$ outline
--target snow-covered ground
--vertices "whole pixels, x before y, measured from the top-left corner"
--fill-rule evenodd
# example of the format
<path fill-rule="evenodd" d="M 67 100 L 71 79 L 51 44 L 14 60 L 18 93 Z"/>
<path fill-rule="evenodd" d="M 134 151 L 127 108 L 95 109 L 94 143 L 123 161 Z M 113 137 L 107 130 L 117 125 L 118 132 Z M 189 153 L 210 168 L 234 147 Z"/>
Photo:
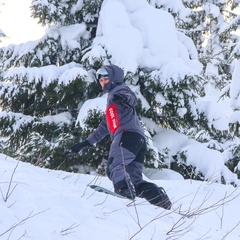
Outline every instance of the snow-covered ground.
<path fill-rule="evenodd" d="M 162 240 L 169 239 L 190 240 L 205 239 L 218 240 L 222 239 L 233 240 L 240 239 L 240 206 L 239 202 L 240 194 L 240 189 L 229 185 L 223 185 L 211 182 L 203 182 L 191 180 L 182 180 L 176 173 L 172 174 L 170 170 L 165 175 L 161 170 L 158 177 L 165 176 L 164 180 L 150 180 L 164 187 L 173 203 L 173 208 L 169 211 L 151 205 L 143 199 L 137 198 L 135 202 L 99 193 L 87 186 L 91 184 L 97 184 L 112 190 L 112 184 L 107 178 L 94 175 L 86 175 L 39 168 L 26 163 L 20 162 L 1 154 L 0 159 L 0 188 L 1 192 L 0 199 L 0 239 L 7 240 L 27 239 L 40 240 L 57 240 L 66 239 L 70 240 L 109 239 L 113 240 L 138 239 L 146 240 L 151 239 Z M 155 179 L 157 178 L 156 170 L 154 170 Z"/>

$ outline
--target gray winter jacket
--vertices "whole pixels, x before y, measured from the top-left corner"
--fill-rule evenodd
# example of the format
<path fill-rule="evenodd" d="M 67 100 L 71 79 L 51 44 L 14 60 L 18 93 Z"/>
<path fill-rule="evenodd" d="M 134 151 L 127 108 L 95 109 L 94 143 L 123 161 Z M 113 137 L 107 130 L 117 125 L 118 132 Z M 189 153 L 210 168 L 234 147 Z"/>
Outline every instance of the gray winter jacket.
<path fill-rule="evenodd" d="M 112 141 L 115 136 L 124 131 L 128 131 L 140 133 L 143 137 L 144 135 L 143 130 L 139 121 L 136 113 L 135 108 L 137 104 L 137 100 L 136 96 L 132 90 L 127 86 L 123 84 L 124 79 L 123 70 L 118 67 L 114 65 L 110 65 L 103 67 L 107 70 L 110 82 L 108 84 L 108 96 L 106 109 L 106 113 L 99 125 L 97 129 L 86 139 L 92 145 L 102 140 L 106 135 L 110 134 Z M 121 93 L 127 96 L 127 103 L 114 103 L 112 100 L 115 93 Z"/>

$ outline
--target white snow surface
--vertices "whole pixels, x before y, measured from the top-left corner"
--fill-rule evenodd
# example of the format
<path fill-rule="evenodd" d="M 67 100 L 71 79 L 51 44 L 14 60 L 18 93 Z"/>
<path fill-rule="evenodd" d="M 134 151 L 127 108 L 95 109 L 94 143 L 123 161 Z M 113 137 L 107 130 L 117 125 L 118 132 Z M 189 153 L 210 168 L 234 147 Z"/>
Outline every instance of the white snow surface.
<path fill-rule="evenodd" d="M 240 189 L 229 185 L 224 185 L 215 183 L 190 180 L 184 180 L 170 171 L 164 175 L 164 171 L 154 172 L 154 179 L 158 175 L 158 180 L 149 180 L 163 187 L 167 192 L 173 204 L 172 210 L 166 210 L 151 205 L 143 199 L 137 197 L 135 202 L 107 195 L 92 190 L 88 185 L 95 184 L 105 187 L 111 190 L 113 189 L 111 182 L 105 177 L 72 173 L 54 170 L 44 169 L 22 162 L 13 159 L 0 153 L 0 187 L 1 191 L 0 200 L 0 240 L 28 239 L 39 240 L 47 239 L 52 240 L 75 240 L 104 239 L 121 240 L 125 239 L 140 240 L 164 240 L 177 239 L 182 240 L 205 239 L 217 240 L 222 239 L 236 240 L 240 238 L 240 215 L 235 213 L 240 211 L 239 199 Z"/>

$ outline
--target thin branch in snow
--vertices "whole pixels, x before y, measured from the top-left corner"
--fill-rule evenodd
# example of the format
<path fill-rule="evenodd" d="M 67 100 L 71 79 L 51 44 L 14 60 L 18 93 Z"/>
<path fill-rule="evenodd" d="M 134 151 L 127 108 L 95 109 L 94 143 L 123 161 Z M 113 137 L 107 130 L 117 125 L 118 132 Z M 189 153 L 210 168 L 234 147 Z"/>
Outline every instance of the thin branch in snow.
<path fill-rule="evenodd" d="M 11 232 L 14 231 L 17 227 L 22 225 L 27 221 L 37 216 L 38 215 L 43 213 L 47 211 L 48 210 L 50 209 L 46 209 L 46 210 L 39 212 L 35 214 L 33 214 L 33 211 L 31 212 L 24 218 L 18 222 L 14 224 L 9 228 L 3 232 L 1 234 L 0 232 L 0 237 L 1 237 L 8 233 L 9 232 L 13 233 Z"/>
<path fill-rule="evenodd" d="M 225 240 L 228 235 L 232 232 L 240 225 L 240 220 L 226 235 L 225 234 L 221 240 Z"/>
<path fill-rule="evenodd" d="M 99 179 L 100 177 L 101 179 L 101 176 L 97 174 L 96 174 L 94 178 L 92 178 L 94 179 L 90 181 L 87 185 L 84 191 L 83 192 L 82 196 L 80 197 L 84 197 L 84 195 L 85 195 L 87 190 L 90 185 L 95 184 L 96 184 L 96 183 Z M 93 194 L 88 197 L 88 198 L 92 196 L 94 193 L 93 191 Z"/>
<path fill-rule="evenodd" d="M 63 229 L 61 230 L 61 234 L 64 236 L 68 236 L 68 235 L 72 234 L 74 229 L 80 226 L 80 224 L 77 224 L 75 223 L 73 224 L 69 227 L 65 229 Z"/>
<path fill-rule="evenodd" d="M 6 194 L 3 193 L 1 186 L 0 187 L 1 194 L 4 201 L 5 202 L 7 202 L 9 198 L 12 194 L 15 189 L 18 185 L 18 183 L 17 183 L 13 186 L 12 187 L 13 182 L 13 178 L 19 163 L 19 161 L 18 161 L 11 175 L 10 182 L 9 180 L 8 188 Z"/>

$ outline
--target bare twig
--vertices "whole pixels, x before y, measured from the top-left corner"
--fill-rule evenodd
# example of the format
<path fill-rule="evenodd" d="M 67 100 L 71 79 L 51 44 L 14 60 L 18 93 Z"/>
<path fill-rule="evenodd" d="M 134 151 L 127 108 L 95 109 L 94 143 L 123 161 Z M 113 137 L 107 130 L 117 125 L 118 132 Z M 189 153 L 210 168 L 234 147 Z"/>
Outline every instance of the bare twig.
<path fill-rule="evenodd" d="M 136 205 L 135 201 L 131 202 L 134 204 L 134 207 L 136 215 L 136 219 L 134 218 L 132 214 L 128 211 L 128 208 L 127 210 L 129 214 L 134 221 L 139 227 L 141 229 L 142 229 L 139 216 Z"/>
<path fill-rule="evenodd" d="M 81 197 L 83 197 L 84 196 L 86 192 L 88 187 L 92 184 L 97 182 L 100 177 L 101 179 L 101 176 L 97 174 L 96 174 L 94 178 L 89 182 L 84 191 Z M 92 196 L 91 194 L 90 198 Z"/>
<path fill-rule="evenodd" d="M 216 202 L 206 207 L 203 207 L 203 206 L 212 194 L 212 192 L 209 196 L 209 193 L 205 196 L 201 204 L 196 207 L 191 209 L 191 207 L 186 211 L 179 211 L 178 214 L 182 215 L 188 218 L 205 214 L 215 210 L 232 201 L 238 197 L 239 197 L 240 194 L 238 194 L 234 196 L 234 194 L 237 190 L 237 188 L 229 194 L 225 194 L 225 196 Z M 196 197 L 195 195 L 194 198 Z"/>
<path fill-rule="evenodd" d="M 77 224 L 75 223 L 73 224 L 69 227 L 65 229 L 63 229 L 62 228 L 61 233 L 63 236 L 67 236 L 72 233 L 73 233 L 73 229 L 77 228 L 77 226 L 78 228 L 80 224 Z"/>
<path fill-rule="evenodd" d="M 12 187 L 13 182 L 13 178 L 19 163 L 19 161 L 18 161 L 11 175 L 11 176 L 8 186 L 6 194 L 3 194 L 3 192 L 1 186 L 0 187 L 1 194 L 4 201 L 5 202 L 7 202 L 9 198 L 12 194 L 16 187 L 17 187 L 18 183 L 17 183 Z"/>
<path fill-rule="evenodd" d="M 176 240 L 182 237 L 192 230 L 193 230 L 194 226 L 194 222 L 202 215 L 206 214 L 219 208 L 222 207 L 222 213 L 221 222 L 223 222 L 223 217 L 224 211 L 223 207 L 228 203 L 239 197 L 240 193 L 235 195 L 237 188 L 232 191 L 232 192 L 228 194 L 226 193 L 223 198 L 213 203 L 206 207 L 203 206 L 209 200 L 213 193 L 208 192 L 202 201 L 197 207 L 193 207 L 193 204 L 196 199 L 200 189 L 199 187 L 192 200 L 187 210 L 183 211 L 181 204 L 178 209 L 174 209 L 170 211 L 164 211 L 159 214 L 146 224 L 142 226 L 140 223 L 140 219 L 137 213 L 138 220 L 134 219 L 135 223 L 139 226 L 139 230 L 128 239 L 131 240 L 137 235 L 145 228 L 153 222 L 161 218 L 163 218 L 174 213 L 178 214 L 181 216 L 173 225 L 170 230 L 165 234 L 170 237 L 166 239 Z M 201 240 L 206 239 L 210 239 L 212 236 L 207 236 L 210 230 L 209 230 L 197 239 Z M 240 220 L 232 230 L 228 232 L 222 240 L 226 239 L 226 236 L 240 225 Z M 192 219 L 189 223 L 187 219 Z"/>
<path fill-rule="evenodd" d="M 228 235 L 233 231 L 240 225 L 240 220 L 226 235 L 225 234 L 221 240 L 225 240 Z"/>
<path fill-rule="evenodd" d="M 1 237 L 9 232 L 11 232 L 17 228 L 17 227 L 22 225 L 23 224 L 27 221 L 34 217 L 47 211 L 48 209 L 45 210 L 40 212 L 39 212 L 35 214 L 33 214 L 33 211 L 28 214 L 27 217 L 26 217 L 18 222 L 14 224 L 8 229 L 2 233 L 0 233 L 0 237 Z"/>
<path fill-rule="evenodd" d="M 145 228 L 152 223 L 157 220 L 171 214 L 173 211 L 168 211 L 167 213 L 165 209 L 164 211 L 163 211 L 151 220 L 144 225 L 142 226 L 140 226 L 139 230 L 128 239 L 131 240 L 137 235 Z"/>

